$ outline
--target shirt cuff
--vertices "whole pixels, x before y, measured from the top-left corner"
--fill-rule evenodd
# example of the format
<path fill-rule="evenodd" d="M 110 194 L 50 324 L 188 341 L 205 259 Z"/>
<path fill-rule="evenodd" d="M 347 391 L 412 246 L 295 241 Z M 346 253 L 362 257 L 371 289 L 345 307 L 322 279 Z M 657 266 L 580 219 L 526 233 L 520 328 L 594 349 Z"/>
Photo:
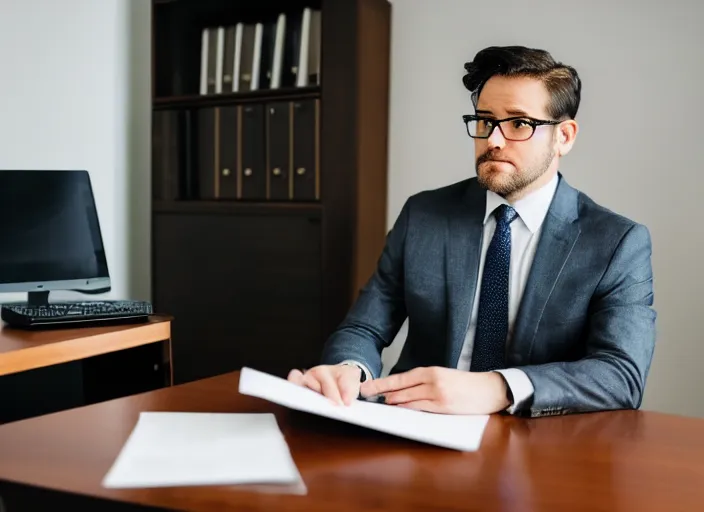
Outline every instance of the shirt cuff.
<path fill-rule="evenodd" d="M 373 380 L 371 374 L 365 365 L 354 360 L 345 360 L 339 363 L 340 364 L 351 364 L 355 365 L 359 367 L 363 373 L 365 377 L 365 381 Z"/>
<path fill-rule="evenodd" d="M 520 410 L 526 401 L 532 397 L 534 393 L 534 387 L 526 373 L 519 369 L 515 368 L 495 370 L 503 376 L 513 397 L 513 402 L 506 410 L 509 414 L 514 414 Z"/>

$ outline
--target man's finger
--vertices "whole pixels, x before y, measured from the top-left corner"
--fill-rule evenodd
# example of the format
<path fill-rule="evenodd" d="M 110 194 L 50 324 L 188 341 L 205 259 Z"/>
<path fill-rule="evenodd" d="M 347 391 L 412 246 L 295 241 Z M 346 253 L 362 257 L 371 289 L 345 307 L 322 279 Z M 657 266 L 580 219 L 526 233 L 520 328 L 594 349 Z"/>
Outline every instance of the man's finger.
<path fill-rule="evenodd" d="M 321 384 L 311 373 L 307 373 L 302 376 L 302 385 L 318 393 L 321 393 Z"/>
<path fill-rule="evenodd" d="M 317 376 L 317 380 L 319 381 L 321 386 L 322 394 L 334 402 L 338 404 L 342 404 L 342 400 L 336 379 L 333 376 L 330 372 L 319 372 Z"/>
<path fill-rule="evenodd" d="M 360 385 L 359 380 L 359 375 L 355 373 L 345 372 L 341 372 L 338 378 L 338 385 L 341 395 L 342 402 L 346 405 L 349 405 L 358 397 Z"/>
<path fill-rule="evenodd" d="M 304 375 L 301 371 L 296 369 L 292 369 L 289 373 L 287 377 L 287 380 L 296 384 L 302 385 L 301 384 L 303 383 L 303 379 Z"/>
<path fill-rule="evenodd" d="M 416 386 L 392 392 L 388 392 L 384 396 L 386 404 L 393 405 L 419 401 L 430 401 L 432 398 L 432 391 L 431 387 L 425 384 L 421 384 Z"/>
<path fill-rule="evenodd" d="M 369 397 L 412 387 L 424 383 L 424 373 L 419 369 L 415 369 L 410 371 L 364 382 L 361 387 L 361 392 L 364 397 Z"/>

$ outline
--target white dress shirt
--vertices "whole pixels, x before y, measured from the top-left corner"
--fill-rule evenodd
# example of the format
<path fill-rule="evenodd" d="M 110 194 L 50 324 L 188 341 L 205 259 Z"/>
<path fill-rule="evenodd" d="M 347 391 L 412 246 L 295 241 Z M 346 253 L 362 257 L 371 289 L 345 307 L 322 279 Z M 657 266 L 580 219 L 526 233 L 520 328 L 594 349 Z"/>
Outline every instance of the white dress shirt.
<path fill-rule="evenodd" d="M 469 371 L 471 363 L 484 264 L 487 251 L 496 227 L 496 221 L 492 213 L 501 204 L 511 205 L 519 215 L 511 224 L 511 252 L 509 276 L 509 320 L 507 343 L 511 340 L 516 317 L 541 233 L 542 225 L 558 185 L 558 178 L 556 174 L 548 184 L 512 204 L 492 191 L 486 191 L 486 207 L 484 221 L 483 237 L 475 296 L 469 326 L 458 362 L 457 369 Z M 503 375 L 513 396 L 513 403 L 507 411 L 513 414 L 534 392 L 534 388 L 530 380 L 522 370 L 515 368 L 495 370 Z M 357 361 L 347 360 L 339 364 L 354 364 L 361 368 L 367 379 L 371 378 L 369 370 Z"/>
<path fill-rule="evenodd" d="M 508 332 L 507 343 L 511 340 L 516 317 L 541 233 L 541 228 L 557 187 L 558 179 L 556 174 L 548 184 L 512 204 L 492 191 L 486 191 L 486 207 L 478 279 L 469 325 L 462 351 L 459 358 L 457 368 L 463 370 L 469 371 L 471 363 L 484 264 L 488 247 L 494 234 L 496 222 L 493 212 L 501 204 L 511 205 L 519 215 L 511 224 L 511 252 L 509 276 L 509 291 Z M 513 413 L 533 394 L 534 390 L 532 383 L 524 372 L 515 368 L 498 370 L 504 377 L 513 396 L 513 403 L 508 412 Z"/>

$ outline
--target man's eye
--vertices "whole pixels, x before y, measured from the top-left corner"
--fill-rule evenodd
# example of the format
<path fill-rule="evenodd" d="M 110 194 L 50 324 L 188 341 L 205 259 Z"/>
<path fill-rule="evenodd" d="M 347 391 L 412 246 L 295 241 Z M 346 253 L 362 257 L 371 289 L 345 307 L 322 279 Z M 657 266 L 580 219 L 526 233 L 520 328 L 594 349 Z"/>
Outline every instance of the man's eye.
<path fill-rule="evenodd" d="M 521 128 L 525 127 L 530 126 L 528 122 L 525 120 L 519 120 L 521 119 L 513 121 L 513 123 L 515 128 Z"/>

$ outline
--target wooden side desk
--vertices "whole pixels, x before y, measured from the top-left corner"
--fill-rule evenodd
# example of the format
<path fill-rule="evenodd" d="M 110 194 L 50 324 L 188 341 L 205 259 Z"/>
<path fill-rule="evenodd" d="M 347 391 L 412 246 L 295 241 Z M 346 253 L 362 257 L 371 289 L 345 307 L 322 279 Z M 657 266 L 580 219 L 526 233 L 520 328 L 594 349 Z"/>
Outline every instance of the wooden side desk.
<path fill-rule="evenodd" d="M 166 316 L 154 316 L 144 323 L 93 327 L 40 330 L 27 330 L 9 327 L 5 324 L 0 331 L 0 423 L 81 405 L 154 387 L 144 382 L 154 380 L 157 373 L 164 384 L 170 384 L 172 379 L 171 344 L 171 318 Z"/>
<path fill-rule="evenodd" d="M 48 502 L 52 509 L 92 505 L 100 511 L 147 510 L 378 511 L 449 510 L 584 511 L 700 511 L 704 496 L 704 445 L 701 441 L 704 420 L 647 412 L 625 411 L 533 419 L 494 416 L 490 420 L 479 451 L 463 453 L 430 446 L 284 408 L 237 392 L 238 374 L 234 373 L 0 426 L 0 493 L 7 512 L 18 510 L 45 510 L 40 506 Z M 309 492 L 304 496 L 233 486 L 215 486 L 143 489 L 103 489 L 100 483 L 132 430 L 140 411 L 242 412 L 274 412 Z"/>

